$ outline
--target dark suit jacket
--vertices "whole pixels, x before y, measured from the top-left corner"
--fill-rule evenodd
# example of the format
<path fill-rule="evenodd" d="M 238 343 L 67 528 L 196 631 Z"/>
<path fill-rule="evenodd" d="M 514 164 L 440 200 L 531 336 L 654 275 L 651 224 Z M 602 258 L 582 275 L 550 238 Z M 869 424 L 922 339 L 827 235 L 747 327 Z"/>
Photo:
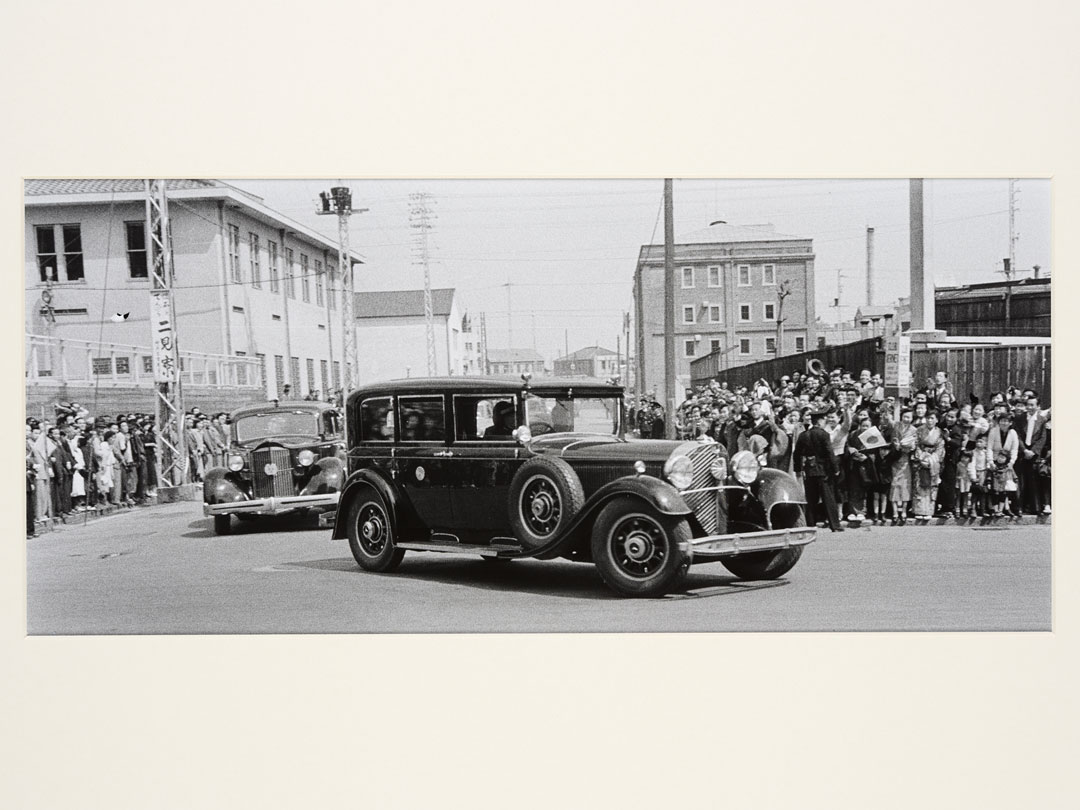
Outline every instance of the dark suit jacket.
<path fill-rule="evenodd" d="M 1030 416 L 1025 413 L 1013 423 L 1022 447 L 1033 451 L 1037 457 L 1043 456 L 1046 442 L 1046 418 L 1038 414 L 1034 417 L 1035 425 L 1032 434 L 1032 441 L 1030 445 L 1025 443 Z"/>

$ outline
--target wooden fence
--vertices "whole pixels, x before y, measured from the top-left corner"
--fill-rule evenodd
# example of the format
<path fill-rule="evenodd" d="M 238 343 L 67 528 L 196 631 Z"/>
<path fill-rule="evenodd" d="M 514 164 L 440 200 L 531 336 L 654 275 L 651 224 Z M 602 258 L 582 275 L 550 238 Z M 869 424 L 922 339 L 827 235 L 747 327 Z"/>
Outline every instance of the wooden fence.
<path fill-rule="evenodd" d="M 1024 345 L 916 349 L 912 351 L 912 387 L 920 387 L 939 370 L 947 372 L 957 396 L 963 403 L 972 392 L 985 404 L 992 394 L 1012 386 L 1032 389 L 1039 392 L 1044 407 L 1049 406 L 1051 394 L 1051 346 L 1047 344 Z"/>
<path fill-rule="evenodd" d="M 805 373 L 808 361 L 817 358 L 828 371 L 837 366 L 854 371 L 856 375 L 862 368 L 884 371 L 884 350 L 883 341 L 879 336 L 841 345 L 832 345 L 810 351 L 726 369 L 721 368 L 724 358 L 719 351 L 691 362 L 691 381 L 694 386 L 715 379 L 726 380 L 731 388 L 742 386 L 751 387 L 762 377 L 773 385 L 782 375 L 790 375 L 794 371 Z"/>
<path fill-rule="evenodd" d="M 1044 406 L 1049 406 L 1051 393 L 1051 346 L 1047 344 L 1024 345 L 960 346 L 944 348 L 913 348 L 911 361 L 912 387 L 919 388 L 939 370 L 947 372 L 959 399 L 964 402 L 972 392 L 985 403 L 992 394 L 1012 386 L 1039 391 Z M 750 388 L 762 377 L 772 385 L 783 375 L 798 371 L 805 372 L 808 360 L 817 358 L 827 370 L 840 366 L 856 374 L 864 368 L 884 374 L 884 347 L 881 338 L 868 339 L 727 369 L 720 368 L 723 359 L 718 351 L 691 363 L 692 385 L 700 385 L 714 378 L 727 381 L 730 387 L 745 386 Z"/>

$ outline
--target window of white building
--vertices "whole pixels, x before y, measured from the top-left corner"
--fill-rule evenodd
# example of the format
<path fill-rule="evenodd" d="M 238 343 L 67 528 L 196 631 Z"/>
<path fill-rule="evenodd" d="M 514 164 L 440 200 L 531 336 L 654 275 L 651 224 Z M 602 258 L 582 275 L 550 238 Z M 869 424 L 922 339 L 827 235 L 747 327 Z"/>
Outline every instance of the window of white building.
<path fill-rule="evenodd" d="M 743 287 L 747 287 L 752 285 L 749 265 L 738 265 L 738 286 Z"/>
<path fill-rule="evenodd" d="M 762 266 L 763 285 L 770 286 L 776 286 L 776 270 L 775 265 L 767 264 Z"/>
<path fill-rule="evenodd" d="M 694 271 L 693 267 L 684 267 L 682 270 L 682 288 L 687 289 L 695 287 L 694 275 Z"/>
<path fill-rule="evenodd" d="M 752 321 L 751 312 L 751 304 L 739 304 L 739 321 L 744 323 Z"/>
<path fill-rule="evenodd" d="M 721 286 L 720 268 L 718 266 L 708 267 L 708 286 L 715 288 Z"/>

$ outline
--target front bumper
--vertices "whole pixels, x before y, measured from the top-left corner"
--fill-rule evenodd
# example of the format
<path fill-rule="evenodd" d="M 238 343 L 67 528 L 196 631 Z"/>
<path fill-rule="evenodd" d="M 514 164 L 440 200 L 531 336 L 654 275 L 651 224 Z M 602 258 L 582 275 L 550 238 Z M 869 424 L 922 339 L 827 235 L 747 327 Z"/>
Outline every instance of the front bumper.
<path fill-rule="evenodd" d="M 336 508 L 340 498 L 340 492 L 322 494 L 280 497 L 235 501 L 214 504 L 204 503 L 204 516 L 227 514 L 251 514 L 274 515 L 302 509 L 319 508 Z"/>
<path fill-rule="evenodd" d="M 690 542 L 693 562 L 725 558 L 742 554 L 766 551 L 777 551 L 809 544 L 815 540 L 817 529 L 812 527 L 795 527 L 797 528 L 769 530 L 755 532 L 715 535 L 693 538 Z"/>

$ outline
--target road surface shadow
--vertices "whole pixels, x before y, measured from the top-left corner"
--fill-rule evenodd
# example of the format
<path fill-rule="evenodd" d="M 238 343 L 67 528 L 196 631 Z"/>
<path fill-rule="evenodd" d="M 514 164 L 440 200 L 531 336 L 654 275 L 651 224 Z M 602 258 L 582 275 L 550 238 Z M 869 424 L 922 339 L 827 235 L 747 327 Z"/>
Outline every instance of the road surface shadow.
<path fill-rule="evenodd" d="M 533 560 L 529 559 L 498 563 L 486 562 L 479 558 L 451 557 L 447 555 L 406 555 L 399 568 L 389 575 L 362 571 L 350 557 L 299 561 L 281 564 L 318 570 L 344 572 L 367 576 L 390 577 L 452 585 L 490 591 L 515 592 L 566 598 L 604 600 L 623 599 L 604 584 L 595 568 L 592 564 Z M 681 588 L 663 597 L 669 599 L 692 599 L 739 594 L 789 584 L 786 580 L 763 582 L 746 582 L 732 576 L 691 569 Z"/>
<path fill-rule="evenodd" d="M 188 528 L 194 530 L 180 535 L 186 538 L 203 538 L 216 537 L 226 539 L 231 536 L 254 535 L 270 532 L 291 533 L 309 531 L 330 531 L 326 529 L 320 530 L 317 515 L 300 515 L 289 514 L 270 516 L 255 516 L 251 519 L 241 520 L 234 516 L 231 523 L 232 531 L 229 535 L 217 535 L 214 530 L 212 517 L 196 519 L 188 524 Z"/>

